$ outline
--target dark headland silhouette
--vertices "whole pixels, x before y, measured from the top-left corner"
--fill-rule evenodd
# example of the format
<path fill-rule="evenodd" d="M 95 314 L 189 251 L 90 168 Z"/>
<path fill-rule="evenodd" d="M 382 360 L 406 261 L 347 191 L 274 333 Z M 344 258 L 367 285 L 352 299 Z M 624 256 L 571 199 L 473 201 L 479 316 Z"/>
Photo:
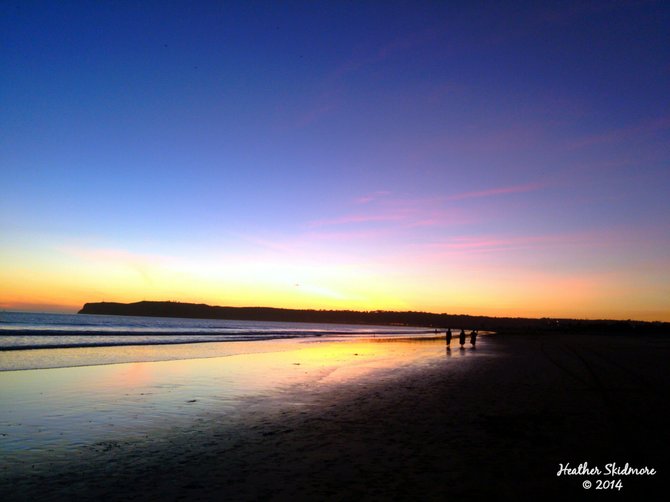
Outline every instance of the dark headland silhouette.
<path fill-rule="evenodd" d="M 596 320 L 541 318 L 514 318 L 445 314 L 409 311 L 405 312 L 389 311 L 313 310 L 290 309 L 266 307 L 241 307 L 215 306 L 167 301 L 142 301 L 133 303 L 102 302 L 85 304 L 78 314 L 113 315 L 236 320 L 357 324 L 398 325 L 445 328 L 450 327 L 460 327 L 505 333 L 534 333 L 557 332 L 565 333 L 642 334 L 670 334 L 670 323 L 662 322 L 650 322 L 626 320 Z"/>

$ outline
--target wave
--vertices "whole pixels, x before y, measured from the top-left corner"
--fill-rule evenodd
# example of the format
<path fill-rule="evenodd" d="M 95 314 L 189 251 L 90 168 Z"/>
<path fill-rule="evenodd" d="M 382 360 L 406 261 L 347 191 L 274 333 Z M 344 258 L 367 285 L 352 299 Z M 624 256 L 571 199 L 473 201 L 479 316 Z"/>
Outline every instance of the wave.
<path fill-rule="evenodd" d="M 144 340 L 140 341 L 130 340 L 126 342 L 109 341 L 81 342 L 68 342 L 57 344 L 47 344 L 49 343 L 37 344 L 0 346 L 0 351 L 14 351 L 25 350 L 48 349 L 79 348 L 118 347 L 129 346 L 149 346 L 172 345 L 224 342 L 255 341 L 279 339 L 284 339 L 301 338 L 298 336 L 274 336 L 272 337 L 230 337 L 226 339 L 170 340 L 157 341 L 153 340 Z"/>
<path fill-rule="evenodd" d="M 157 318 L 133 318 L 122 316 L 100 316 L 28 313 L 11 313 L 1 312 L 0 317 L 0 352 L 41 349 L 124 346 L 193 344 L 197 343 L 220 342 L 257 341 L 279 339 L 316 338 L 333 338 L 421 336 L 434 331 L 415 327 L 304 323 Z"/>
<path fill-rule="evenodd" d="M 167 334 L 162 332 L 129 333 L 124 331 L 118 332 L 90 332 L 73 335 L 71 331 L 65 331 L 58 333 L 51 331 L 35 331 L 12 332 L 12 336 L 0 336 L 0 352 L 5 351 L 70 348 L 118 347 L 127 346 L 151 346 L 204 343 L 238 342 L 261 341 L 284 339 L 317 338 L 354 338 L 387 337 L 393 338 L 424 337 L 434 332 L 402 332 L 394 331 L 368 333 L 341 331 L 281 332 L 240 332 L 233 334 L 204 334 L 200 332 L 184 332 Z"/>

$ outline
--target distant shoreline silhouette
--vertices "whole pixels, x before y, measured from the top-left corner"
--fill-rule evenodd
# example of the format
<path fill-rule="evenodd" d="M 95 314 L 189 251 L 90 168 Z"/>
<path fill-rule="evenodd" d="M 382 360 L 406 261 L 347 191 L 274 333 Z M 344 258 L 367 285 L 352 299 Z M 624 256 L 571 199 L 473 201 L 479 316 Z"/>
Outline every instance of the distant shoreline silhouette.
<path fill-rule="evenodd" d="M 268 307 L 235 307 L 165 301 L 142 301 L 133 303 L 101 302 L 86 303 L 78 313 L 83 314 L 190 318 L 290 322 L 391 325 L 401 325 L 433 328 L 439 326 L 469 326 L 480 331 L 493 331 L 511 334 L 561 332 L 559 333 L 620 334 L 670 334 L 670 323 L 658 322 L 607 320 L 583 320 L 544 318 L 539 319 L 527 318 L 512 318 L 409 311 L 404 312 L 379 310 L 373 311 L 289 309 Z"/>

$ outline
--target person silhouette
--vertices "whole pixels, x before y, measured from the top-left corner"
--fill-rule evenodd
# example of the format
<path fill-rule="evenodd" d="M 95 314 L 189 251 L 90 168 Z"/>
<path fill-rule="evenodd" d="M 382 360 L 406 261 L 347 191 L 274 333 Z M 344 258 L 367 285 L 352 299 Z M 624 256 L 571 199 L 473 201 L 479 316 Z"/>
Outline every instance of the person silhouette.
<path fill-rule="evenodd" d="M 476 344 L 476 339 L 478 334 L 476 329 L 475 329 L 471 331 L 470 338 L 470 342 L 473 348 L 475 348 Z"/>
<path fill-rule="evenodd" d="M 453 337 L 451 329 L 449 327 L 446 332 L 446 340 L 447 348 L 450 349 L 450 344 L 452 340 L 452 336 Z"/>
<path fill-rule="evenodd" d="M 462 349 L 465 343 L 465 339 L 466 337 L 464 329 L 461 329 L 459 337 L 459 342 Z"/>

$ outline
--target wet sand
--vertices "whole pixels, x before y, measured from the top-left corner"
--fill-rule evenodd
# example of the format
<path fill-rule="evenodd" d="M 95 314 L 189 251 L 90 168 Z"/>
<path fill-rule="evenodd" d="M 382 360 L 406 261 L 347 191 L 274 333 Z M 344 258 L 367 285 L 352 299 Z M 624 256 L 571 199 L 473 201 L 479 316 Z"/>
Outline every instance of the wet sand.
<path fill-rule="evenodd" d="M 272 394 L 244 399 L 232 415 L 197 419 L 192 425 L 128 441 L 101 443 L 77 451 L 60 463 L 16 470 L 5 464 L 0 473 L 0 497 L 4 500 L 183 500 L 443 500 L 452 496 L 477 497 L 583 496 L 585 479 L 593 482 L 589 496 L 638 497 L 662 494 L 667 476 L 669 370 L 670 340 L 657 337 L 638 338 L 605 336 L 545 335 L 503 335 L 484 338 L 476 350 L 452 348 L 450 356 L 441 345 L 442 357 L 398 370 L 385 368 L 331 385 L 294 384 Z M 655 476 L 556 476 L 561 463 L 576 467 L 581 463 L 604 469 L 608 463 L 655 468 Z M 595 490 L 597 479 L 622 480 L 622 489 Z"/>

